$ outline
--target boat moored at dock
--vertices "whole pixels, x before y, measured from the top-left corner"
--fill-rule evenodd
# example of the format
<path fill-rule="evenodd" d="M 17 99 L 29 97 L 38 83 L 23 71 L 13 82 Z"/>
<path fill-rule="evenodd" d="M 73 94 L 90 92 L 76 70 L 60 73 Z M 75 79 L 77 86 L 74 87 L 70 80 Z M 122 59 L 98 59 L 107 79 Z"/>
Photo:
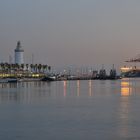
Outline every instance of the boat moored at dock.
<path fill-rule="evenodd" d="M 45 77 L 40 80 L 42 81 L 56 81 L 57 80 L 55 76 L 45 76 Z"/>
<path fill-rule="evenodd" d="M 0 83 L 14 83 L 18 82 L 17 78 L 1 78 L 0 81 Z"/>

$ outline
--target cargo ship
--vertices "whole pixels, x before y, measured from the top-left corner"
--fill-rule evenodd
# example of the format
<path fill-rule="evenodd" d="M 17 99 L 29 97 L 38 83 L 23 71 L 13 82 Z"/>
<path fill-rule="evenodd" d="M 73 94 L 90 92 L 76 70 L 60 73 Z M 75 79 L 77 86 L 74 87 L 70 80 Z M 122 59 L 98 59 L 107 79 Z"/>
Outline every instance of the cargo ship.
<path fill-rule="evenodd" d="M 125 77 L 131 78 L 136 77 L 140 77 L 140 68 L 135 67 L 137 66 L 131 67 L 123 66 L 125 67 L 122 67 L 120 68 L 121 72 L 121 76 L 122 78 Z"/>

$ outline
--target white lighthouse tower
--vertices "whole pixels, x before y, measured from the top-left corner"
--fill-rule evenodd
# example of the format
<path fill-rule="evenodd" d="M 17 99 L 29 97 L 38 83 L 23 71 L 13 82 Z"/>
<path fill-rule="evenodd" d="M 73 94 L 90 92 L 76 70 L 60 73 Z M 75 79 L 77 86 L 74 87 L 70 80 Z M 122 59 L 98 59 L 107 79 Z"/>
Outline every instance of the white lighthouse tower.
<path fill-rule="evenodd" d="M 24 54 L 24 50 L 23 50 L 21 45 L 19 40 L 17 43 L 17 46 L 15 50 L 15 64 L 24 64 L 24 55 L 23 57 Z"/>

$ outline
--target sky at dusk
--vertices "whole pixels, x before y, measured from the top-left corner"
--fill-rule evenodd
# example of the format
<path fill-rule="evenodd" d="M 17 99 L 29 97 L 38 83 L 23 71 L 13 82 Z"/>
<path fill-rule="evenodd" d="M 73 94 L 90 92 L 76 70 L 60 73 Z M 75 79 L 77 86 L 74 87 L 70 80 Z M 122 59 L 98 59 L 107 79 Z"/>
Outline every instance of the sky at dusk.
<path fill-rule="evenodd" d="M 24 55 L 25 57 L 25 63 L 31 63 L 32 54 L 34 54 L 34 62 L 48 64 L 56 67 L 67 66 L 93 66 L 110 65 L 114 64 L 118 67 L 124 65 L 124 61 L 128 58 L 133 57 L 140 53 L 140 0 L 0 0 L 0 61 L 9 61 L 9 55 L 14 56 L 14 50 L 16 46 L 17 41 L 20 40 L 23 47 L 25 51 Z"/>

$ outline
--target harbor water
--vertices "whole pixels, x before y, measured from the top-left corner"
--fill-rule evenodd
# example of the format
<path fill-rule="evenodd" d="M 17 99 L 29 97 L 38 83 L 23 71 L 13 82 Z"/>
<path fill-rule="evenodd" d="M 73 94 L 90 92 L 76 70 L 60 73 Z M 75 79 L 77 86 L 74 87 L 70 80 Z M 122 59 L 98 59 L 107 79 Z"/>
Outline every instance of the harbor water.
<path fill-rule="evenodd" d="M 133 79 L 107 80 L 64 81 L 46 82 L 30 82 L 10 83 L 0 84 L 0 140 L 86 140 L 139 140 L 140 138 L 140 132 L 139 134 L 140 126 L 140 79 Z"/>

